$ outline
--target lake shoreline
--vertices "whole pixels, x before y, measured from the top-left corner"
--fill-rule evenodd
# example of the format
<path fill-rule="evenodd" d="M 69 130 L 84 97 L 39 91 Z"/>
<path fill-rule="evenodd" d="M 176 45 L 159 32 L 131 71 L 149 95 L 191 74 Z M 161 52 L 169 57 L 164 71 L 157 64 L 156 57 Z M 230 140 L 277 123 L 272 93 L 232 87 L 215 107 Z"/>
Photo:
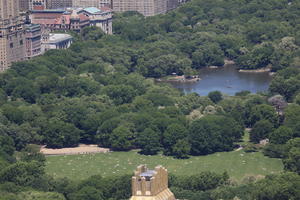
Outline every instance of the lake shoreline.
<path fill-rule="evenodd" d="M 175 88 L 179 89 L 185 93 L 191 93 L 195 92 L 201 95 L 207 96 L 209 92 L 218 90 L 223 93 L 228 95 L 233 96 L 238 92 L 246 90 L 250 91 L 252 93 L 267 91 L 273 76 L 271 76 L 269 72 L 259 73 L 241 73 L 235 65 L 226 65 L 226 66 L 213 69 L 206 67 L 199 70 L 199 77 L 202 81 L 178 82 L 180 81 L 167 81 Z"/>

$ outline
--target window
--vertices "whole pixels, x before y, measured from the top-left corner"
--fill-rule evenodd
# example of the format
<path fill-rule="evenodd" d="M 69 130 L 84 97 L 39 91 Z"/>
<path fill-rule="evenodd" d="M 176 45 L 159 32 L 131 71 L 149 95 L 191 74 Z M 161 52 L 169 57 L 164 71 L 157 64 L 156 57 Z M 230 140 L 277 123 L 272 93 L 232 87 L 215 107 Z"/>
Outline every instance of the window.
<path fill-rule="evenodd" d="M 20 45 L 23 45 L 23 40 L 20 40 Z"/>
<path fill-rule="evenodd" d="M 13 48 L 13 43 L 10 43 L 10 48 Z"/>

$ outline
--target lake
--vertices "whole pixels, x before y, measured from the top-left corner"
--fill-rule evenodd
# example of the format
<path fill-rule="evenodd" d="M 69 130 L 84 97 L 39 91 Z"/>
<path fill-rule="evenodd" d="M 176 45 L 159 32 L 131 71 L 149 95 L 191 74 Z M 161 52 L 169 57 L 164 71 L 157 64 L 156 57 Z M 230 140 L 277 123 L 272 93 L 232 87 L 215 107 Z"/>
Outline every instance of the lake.
<path fill-rule="evenodd" d="M 173 82 L 171 83 L 174 87 L 179 89 L 186 93 L 190 93 L 195 92 L 201 95 L 207 95 L 209 92 L 218 90 L 223 93 L 230 95 L 235 95 L 235 93 L 240 91 L 247 90 L 253 93 L 267 91 L 270 83 L 272 79 L 268 72 L 259 73 L 239 72 L 232 64 L 227 66 L 214 69 L 206 68 L 200 70 L 200 76 L 201 80 L 197 82 Z"/>

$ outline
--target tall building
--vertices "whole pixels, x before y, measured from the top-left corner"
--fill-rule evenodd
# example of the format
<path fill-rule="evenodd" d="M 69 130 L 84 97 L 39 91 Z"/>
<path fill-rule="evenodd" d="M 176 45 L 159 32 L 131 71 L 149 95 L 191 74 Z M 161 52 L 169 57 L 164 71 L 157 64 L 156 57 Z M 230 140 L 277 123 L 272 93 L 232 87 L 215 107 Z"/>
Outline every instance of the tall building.
<path fill-rule="evenodd" d="M 19 1 L 20 3 L 20 11 L 21 11 L 25 12 L 29 10 L 29 0 L 21 0 Z"/>
<path fill-rule="evenodd" d="M 59 8 L 63 9 L 64 8 L 68 8 L 73 6 L 72 1 L 73 0 L 47 0 L 47 9 L 55 9 Z"/>
<path fill-rule="evenodd" d="M 145 16 L 153 16 L 159 14 L 163 14 L 172 9 L 176 8 L 178 5 L 178 0 L 113 0 L 112 3 L 112 7 L 115 12 L 136 11 L 144 15 Z"/>
<path fill-rule="evenodd" d="M 25 36 L 26 40 L 25 44 L 26 50 L 26 58 L 29 59 L 30 59 L 41 54 L 41 26 L 38 24 L 26 24 L 25 27 L 26 32 Z"/>
<path fill-rule="evenodd" d="M 162 166 L 158 166 L 153 170 L 148 170 L 146 166 L 144 165 L 140 165 L 134 173 L 134 175 L 132 178 L 132 196 L 130 200 L 175 200 L 175 197 L 173 193 L 169 190 L 168 185 L 168 174 L 167 170 L 163 167 Z"/>
<path fill-rule="evenodd" d="M 110 7 L 111 9 L 112 0 L 72 0 L 72 3 L 73 7 L 81 8 L 94 7 L 98 8 L 105 7 Z"/>
<path fill-rule="evenodd" d="M 11 64 L 13 62 L 25 60 L 25 37 L 24 22 L 19 15 L 19 0 L 0 0 L 0 71 L 6 70 Z"/>
<path fill-rule="evenodd" d="M 42 10 L 46 9 L 46 0 L 29 0 L 29 10 Z"/>

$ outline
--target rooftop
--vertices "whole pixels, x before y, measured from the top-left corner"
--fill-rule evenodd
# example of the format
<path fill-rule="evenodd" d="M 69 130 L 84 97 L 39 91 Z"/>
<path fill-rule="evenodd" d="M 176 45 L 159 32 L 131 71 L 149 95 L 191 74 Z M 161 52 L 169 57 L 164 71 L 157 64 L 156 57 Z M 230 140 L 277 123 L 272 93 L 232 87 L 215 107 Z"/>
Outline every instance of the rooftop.
<path fill-rule="evenodd" d="M 92 14 L 95 14 L 103 12 L 99 9 L 95 7 L 90 7 L 83 9 L 83 10 Z"/>
<path fill-rule="evenodd" d="M 47 43 L 57 43 L 62 41 L 69 40 L 73 38 L 71 35 L 67 34 L 54 33 L 50 33 L 49 36 L 50 36 L 49 38 L 49 42 Z"/>
<path fill-rule="evenodd" d="M 140 176 L 145 177 L 151 177 L 157 172 L 154 170 L 148 170 L 140 174 Z"/>
<path fill-rule="evenodd" d="M 30 12 L 35 13 L 63 13 L 66 11 L 62 9 L 49 9 L 47 10 L 33 10 Z"/>

